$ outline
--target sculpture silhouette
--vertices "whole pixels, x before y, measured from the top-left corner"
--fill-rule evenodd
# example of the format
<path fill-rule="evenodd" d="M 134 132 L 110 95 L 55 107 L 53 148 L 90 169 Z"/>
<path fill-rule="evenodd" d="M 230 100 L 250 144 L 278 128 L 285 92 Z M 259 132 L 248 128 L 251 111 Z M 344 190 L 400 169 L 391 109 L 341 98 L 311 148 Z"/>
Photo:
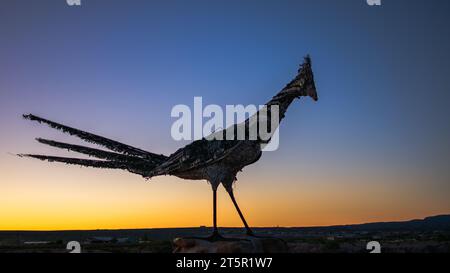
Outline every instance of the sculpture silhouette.
<path fill-rule="evenodd" d="M 30 154 L 18 154 L 22 157 L 29 157 L 52 162 L 60 162 L 98 168 L 121 169 L 140 175 L 146 178 L 163 175 L 172 175 L 183 179 L 200 180 L 206 180 L 211 184 L 213 192 L 213 234 L 207 239 L 214 240 L 221 239 L 217 227 L 217 189 L 221 182 L 228 193 L 246 229 L 247 236 L 254 234 L 248 225 L 235 199 L 232 186 L 236 178 L 237 172 L 241 170 L 246 166 L 256 162 L 262 156 L 261 145 L 268 142 L 259 137 L 255 140 L 246 139 L 242 140 L 235 138 L 231 140 L 205 139 L 197 140 L 168 156 L 152 153 L 109 139 L 29 114 L 23 116 L 24 118 L 46 124 L 53 128 L 78 137 L 88 142 L 102 146 L 112 151 L 97 149 L 39 138 L 35 139 L 40 143 L 92 156 L 102 160 L 82 159 Z M 290 82 L 265 105 L 270 106 L 275 105 L 279 107 L 279 121 L 284 118 L 287 109 L 294 99 L 304 96 L 308 96 L 317 101 L 317 96 L 311 64 L 311 58 L 307 56 L 300 68 L 296 77 Z M 250 118 L 240 124 L 232 126 L 216 133 L 225 135 L 231 129 L 236 136 L 238 126 L 243 126 L 248 132 L 250 125 Z M 267 115 L 271 117 L 271 108 L 267 107 Z M 276 128 L 270 128 L 272 132 Z"/>

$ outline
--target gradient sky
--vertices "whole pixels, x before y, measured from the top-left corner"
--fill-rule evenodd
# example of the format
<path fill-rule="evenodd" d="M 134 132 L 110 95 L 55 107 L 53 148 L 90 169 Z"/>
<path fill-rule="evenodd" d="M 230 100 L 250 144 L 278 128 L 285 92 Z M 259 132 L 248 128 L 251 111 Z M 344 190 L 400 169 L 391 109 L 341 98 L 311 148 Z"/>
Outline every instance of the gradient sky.
<path fill-rule="evenodd" d="M 450 2 L 446 0 L 427 1 L 383 0 L 381 7 L 369 7 L 364 0 L 256 1 L 118 1 L 82 0 L 82 7 L 68 7 L 64 0 L 39 1 L 5 0 L 0 3 L 0 229 L 78 229 L 172 227 L 212 225 L 211 188 L 203 181 L 187 181 L 172 177 L 159 177 L 146 181 L 138 176 L 121 171 L 84 168 L 15 157 L 14 153 L 37 153 L 70 156 L 80 156 L 41 145 L 33 140 L 37 136 L 79 144 L 83 142 L 42 125 L 21 119 L 21 114 L 29 112 L 157 153 L 169 154 L 187 143 L 173 141 L 170 135 L 171 109 L 176 104 L 193 105 L 193 96 L 203 96 L 203 104 L 261 104 L 268 100 L 293 77 L 304 54 L 311 53 L 319 97 L 317 104 L 308 99 L 297 101 L 289 110 L 281 126 L 279 151 L 265 153 L 260 161 L 240 173 L 235 187 L 238 202 L 251 226 L 311 226 L 409 219 L 450 212 L 450 75 Z M 218 220 L 219 226 L 241 226 L 240 220 L 224 190 L 219 188 Z"/>

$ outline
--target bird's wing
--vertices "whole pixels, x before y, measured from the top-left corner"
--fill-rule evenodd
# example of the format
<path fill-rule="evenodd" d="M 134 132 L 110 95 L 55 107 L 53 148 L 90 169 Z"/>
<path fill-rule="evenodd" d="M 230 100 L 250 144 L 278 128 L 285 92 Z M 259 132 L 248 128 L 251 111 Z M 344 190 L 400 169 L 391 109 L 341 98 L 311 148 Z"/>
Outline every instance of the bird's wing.
<path fill-rule="evenodd" d="M 233 151 L 239 147 L 242 142 L 240 141 L 222 141 L 212 140 L 210 141 L 204 139 L 198 140 L 180 149 L 170 156 L 168 160 L 161 164 L 151 171 L 152 175 L 159 175 L 176 174 L 188 171 L 194 169 L 210 165 L 223 159 Z"/>
<path fill-rule="evenodd" d="M 85 141 L 99 145 L 109 149 L 113 151 L 136 157 L 140 157 L 149 160 L 161 162 L 165 161 L 167 157 L 163 155 L 156 154 L 115 141 L 104 137 L 87 132 L 51 121 L 31 114 L 23 115 L 24 118 L 41 123 L 45 123 L 51 127 L 69 134 L 76 136 Z"/>

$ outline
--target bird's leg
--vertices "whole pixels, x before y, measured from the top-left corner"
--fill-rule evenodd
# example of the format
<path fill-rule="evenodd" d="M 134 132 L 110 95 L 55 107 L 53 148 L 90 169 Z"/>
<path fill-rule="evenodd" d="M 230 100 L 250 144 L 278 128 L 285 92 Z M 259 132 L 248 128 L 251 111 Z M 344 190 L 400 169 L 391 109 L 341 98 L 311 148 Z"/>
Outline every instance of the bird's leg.
<path fill-rule="evenodd" d="M 217 226 L 217 186 L 213 186 L 213 234 L 206 238 L 206 240 L 214 242 L 215 241 L 239 241 L 244 239 L 223 238 L 220 234 L 219 234 Z M 244 221 L 244 222 L 246 226 L 245 220 Z M 245 227 L 249 228 L 248 227 L 248 226 Z"/>
<path fill-rule="evenodd" d="M 211 242 L 220 241 L 238 241 L 245 240 L 247 239 L 233 238 L 225 238 L 220 235 L 218 231 L 217 224 L 217 186 L 213 186 L 212 188 L 213 192 L 213 233 L 209 236 L 205 238 L 197 237 L 188 237 L 185 239 L 195 239 L 206 240 Z M 248 235 L 252 235 L 251 231 L 248 227 L 245 221 L 243 218 L 242 214 L 237 206 L 236 202 L 235 205 L 238 210 L 238 211 L 242 218 L 247 229 L 247 233 Z"/>
<path fill-rule="evenodd" d="M 218 236 L 219 235 L 217 225 L 217 187 L 213 187 L 213 232 L 212 237 Z"/>
<path fill-rule="evenodd" d="M 231 186 L 229 187 L 225 187 L 240 217 L 246 229 L 246 234 L 249 236 L 254 236 L 254 234 L 248 225 L 238 205 L 234 196 L 233 190 Z"/>
<path fill-rule="evenodd" d="M 206 239 L 206 240 L 213 241 L 217 241 L 224 240 L 224 238 L 219 234 L 217 226 L 217 186 L 213 185 L 212 187 L 213 193 L 213 231 L 212 235 L 208 236 Z"/>

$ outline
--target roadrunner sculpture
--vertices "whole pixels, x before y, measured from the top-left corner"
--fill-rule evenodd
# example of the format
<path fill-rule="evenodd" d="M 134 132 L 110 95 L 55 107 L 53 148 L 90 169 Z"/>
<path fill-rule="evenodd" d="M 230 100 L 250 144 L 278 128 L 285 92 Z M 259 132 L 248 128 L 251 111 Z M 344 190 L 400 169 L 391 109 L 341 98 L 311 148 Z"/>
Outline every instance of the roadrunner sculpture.
<path fill-rule="evenodd" d="M 258 161 L 262 154 L 261 145 L 266 142 L 259 137 L 254 140 L 247 139 L 241 140 L 224 140 L 205 138 L 193 142 L 168 156 L 153 153 L 87 132 L 60 124 L 34 115 L 29 114 L 22 116 L 26 119 L 46 124 L 53 128 L 78 137 L 85 141 L 99 145 L 112 151 L 108 151 L 77 145 L 69 144 L 41 138 L 35 139 L 40 143 L 88 155 L 101 160 L 97 160 L 30 154 L 18 154 L 22 157 L 29 157 L 52 162 L 58 162 L 98 168 L 121 169 L 149 178 L 162 175 L 172 175 L 183 179 L 200 180 L 207 180 L 212 187 L 213 195 L 213 232 L 209 239 L 214 240 L 221 239 L 217 227 L 217 188 L 221 183 L 228 193 L 246 229 L 246 234 L 252 236 L 253 232 L 248 225 L 235 199 L 232 186 L 236 179 L 236 174 L 246 166 Z M 269 106 L 278 105 L 279 112 L 278 121 L 283 119 L 287 109 L 295 99 L 306 95 L 317 101 L 317 96 L 313 74 L 311 67 L 311 58 L 307 56 L 300 68 L 296 77 L 290 82 L 265 105 Z M 240 125 L 235 125 L 216 133 L 226 135 L 227 130 L 235 129 Z M 248 118 L 241 125 L 248 131 L 250 122 Z M 271 114 L 270 106 L 267 110 L 269 117 Z M 275 128 L 270 128 L 273 133 Z M 233 130 L 235 135 L 238 130 Z"/>

